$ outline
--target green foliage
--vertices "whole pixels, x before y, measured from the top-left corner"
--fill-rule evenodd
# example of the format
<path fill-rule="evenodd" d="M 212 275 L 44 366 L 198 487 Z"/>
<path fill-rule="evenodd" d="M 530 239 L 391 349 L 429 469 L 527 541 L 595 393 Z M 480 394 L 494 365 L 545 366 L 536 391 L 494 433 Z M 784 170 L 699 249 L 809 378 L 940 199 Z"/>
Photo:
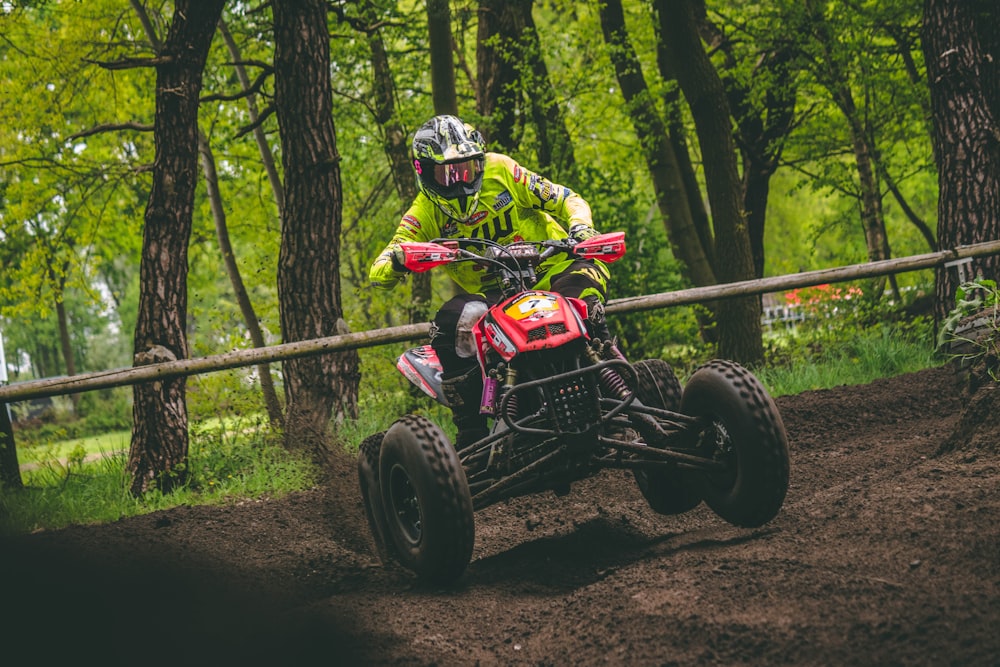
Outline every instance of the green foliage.
<path fill-rule="evenodd" d="M 938 335 L 938 347 L 951 357 L 959 359 L 964 365 L 970 365 L 983 361 L 985 374 L 995 382 L 1000 381 L 1000 292 L 996 281 L 979 277 L 972 281 L 964 283 L 957 289 L 956 304 L 942 324 Z"/>
<path fill-rule="evenodd" d="M 75 408 L 67 397 L 55 397 L 53 409 L 36 418 L 19 421 L 16 431 L 16 441 L 19 447 L 42 446 L 57 440 L 78 439 L 131 428 L 132 421 L 131 404 L 131 390 L 127 388 L 117 388 L 80 394 Z M 12 406 L 15 419 L 21 418 L 26 407 L 14 402 Z"/>
<path fill-rule="evenodd" d="M 961 321 L 970 316 L 991 308 L 995 311 L 1000 305 L 1000 293 L 996 281 L 979 277 L 971 281 L 961 284 L 956 292 L 956 302 L 955 306 L 941 324 L 938 340 L 938 346 L 943 347 L 954 338 L 956 329 Z"/>

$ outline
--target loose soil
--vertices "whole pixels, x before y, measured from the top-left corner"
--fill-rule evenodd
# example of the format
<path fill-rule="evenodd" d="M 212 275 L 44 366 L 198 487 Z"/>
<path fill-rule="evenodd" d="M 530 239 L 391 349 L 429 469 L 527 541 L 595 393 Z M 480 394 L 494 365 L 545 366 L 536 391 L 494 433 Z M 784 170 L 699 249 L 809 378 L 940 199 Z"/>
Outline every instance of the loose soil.
<path fill-rule="evenodd" d="M 613 470 L 576 485 L 566 497 L 545 494 L 503 503 L 477 513 L 474 560 L 456 587 L 441 590 L 419 585 L 405 569 L 379 564 L 369 541 L 352 460 L 337 460 L 328 485 L 289 497 L 218 507 L 183 507 L 99 526 L 74 527 L 17 538 L 2 546 L 2 607 L 0 663 L 15 665 L 14 656 L 54 665 L 68 659 L 85 664 L 465 665 L 1000 665 L 1000 459 L 996 410 L 980 409 L 978 432 L 961 417 L 969 400 L 965 380 L 950 366 L 860 385 L 777 398 L 790 439 L 791 485 L 784 508 L 770 524 L 753 530 L 728 526 L 704 506 L 682 516 L 660 517 L 649 510 L 629 474 Z"/>

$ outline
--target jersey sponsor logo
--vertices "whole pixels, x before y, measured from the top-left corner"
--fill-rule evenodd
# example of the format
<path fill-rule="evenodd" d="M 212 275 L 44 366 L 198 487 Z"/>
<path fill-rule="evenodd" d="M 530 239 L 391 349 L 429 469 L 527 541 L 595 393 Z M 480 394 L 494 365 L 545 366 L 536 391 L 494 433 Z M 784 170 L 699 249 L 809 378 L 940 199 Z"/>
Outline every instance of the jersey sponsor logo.
<path fill-rule="evenodd" d="M 510 204 L 512 201 L 512 197 L 509 191 L 504 190 L 495 199 L 492 207 L 494 211 L 499 211 Z"/>
<path fill-rule="evenodd" d="M 502 215 L 493 216 L 490 220 L 473 229 L 470 238 L 481 238 L 493 241 L 498 241 L 510 235 L 514 230 L 511 209 L 507 209 Z"/>
<path fill-rule="evenodd" d="M 478 224 L 480 222 L 489 215 L 488 211 L 482 210 L 484 211 L 479 211 L 470 217 L 467 224 L 472 225 Z"/>
<path fill-rule="evenodd" d="M 421 223 L 414 217 L 407 215 L 402 218 L 400 224 L 400 228 L 411 233 L 416 233 L 421 227 Z"/>
<path fill-rule="evenodd" d="M 533 183 L 538 176 L 532 172 L 524 168 L 517 164 L 515 164 L 512 173 L 514 181 L 522 185 L 527 185 L 530 187 L 529 183 Z"/>
<path fill-rule="evenodd" d="M 552 200 L 555 196 L 555 189 L 552 183 L 546 179 L 538 178 L 538 180 L 531 183 L 530 188 L 533 193 L 538 197 L 540 201 L 544 203 Z"/>

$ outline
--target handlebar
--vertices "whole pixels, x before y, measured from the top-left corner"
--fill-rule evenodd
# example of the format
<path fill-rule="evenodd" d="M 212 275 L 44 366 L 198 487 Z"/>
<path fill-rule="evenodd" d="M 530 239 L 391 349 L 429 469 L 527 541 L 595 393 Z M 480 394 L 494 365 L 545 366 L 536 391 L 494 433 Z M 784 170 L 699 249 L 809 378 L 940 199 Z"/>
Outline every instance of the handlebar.
<path fill-rule="evenodd" d="M 594 236 L 579 243 L 569 238 L 538 241 L 520 241 L 507 245 L 500 244 L 490 240 L 469 238 L 457 239 L 437 238 L 430 242 L 407 242 L 399 244 L 404 256 L 403 264 L 410 271 L 423 272 L 442 265 L 460 261 L 470 261 L 493 266 L 501 275 L 507 273 L 510 277 L 502 280 L 508 283 L 513 277 L 519 282 L 534 282 L 534 267 L 560 251 L 571 257 L 596 260 L 608 263 L 616 261 L 624 255 L 626 249 L 623 231 Z M 468 246 L 480 246 L 488 249 L 482 256 L 468 250 Z"/>

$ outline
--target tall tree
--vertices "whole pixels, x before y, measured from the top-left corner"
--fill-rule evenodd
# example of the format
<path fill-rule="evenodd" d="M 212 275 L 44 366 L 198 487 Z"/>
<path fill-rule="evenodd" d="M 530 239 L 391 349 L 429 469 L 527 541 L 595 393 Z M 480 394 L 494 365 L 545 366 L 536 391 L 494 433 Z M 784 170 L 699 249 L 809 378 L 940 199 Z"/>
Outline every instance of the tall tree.
<path fill-rule="evenodd" d="M 281 137 L 285 200 L 278 271 L 278 289 L 283 337 L 286 343 L 348 332 L 341 304 L 339 265 L 342 196 L 340 166 L 332 109 L 332 92 L 326 3 L 322 0 L 276 0 L 272 4 L 275 40 L 275 107 Z M 319 453 L 329 446 L 329 422 L 332 412 L 337 420 L 356 417 L 359 376 L 357 352 L 350 351 L 283 362 L 286 401 L 285 442 L 288 447 L 306 447 Z"/>
<path fill-rule="evenodd" d="M 879 183 L 870 120 L 859 108 L 852 88 L 849 73 L 851 69 L 850 55 L 842 48 L 826 14 L 828 6 L 815 0 L 806 0 L 805 27 L 811 31 L 811 43 L 814 48 L 808 49 L 813 72 L 817 79 L 829 92 L 833 101 L 846 120 L 857 171 L 859 205 L 869 261 L 879 261 L 890 258 L 889 241 L 884 218 L 881 188 Z"/>
<path fill-rule="evenodd" d="M 486 118 L 487 139 L 492 140 L 508 151 L 517 147 L 518 142 L 515 136 L 515 121 L 526 105 L 535 127 L 538 170 L 561 182 L 576 186 L 576 160 L 573 145 L 542 49 L 542 44 L 532 13 L 534 0 L 501 1 L 497 0 L 480 0 L 477 36 L 477 111 Z"/>
<path fill-rule="evenodd" d="M 284 204 L 283 188 L 272 151 L 261 123 L 262 119 L 254 89 L 255 84 L 251 82 L 239 47 L 225 21 L 221 21 L 219 25 L 220 32 L 232 59 L 232 65 L 239 81 L 246 103 L 253 134 L 263 166 L 266 172 L 280 217 Z"/>
<path fill-rule="evenodd" d="M 237 302 L 253 346 L 262 349 L 266 344 L 259 321 L 240 271 L 230 237 L 223 199 L 220 189 L 218 173 L 216 162 L 208 137 L 199 130 L 198 139 L 198 148 L 208 196 L 220 252 Z M 282 409 L 274 385 L 269 364 L 264 363 L 257 366 L 258 375 L 271 427 L 276 430 L 281 429 L 283 425 Z"/>
<path fill-rule="evenodd" d="M 609 48 L 610 57 L 652 180 L 656 199 L 667 234 L 675 255 L 687 267 L 689 279 L 697 286 L 716 284 L 715 274 L 706 252 L 706 247 L 692 219 L 688 195 L 676 154 L 669 140 L 668 133 L 644 78 L 642 68 L 628 35 L 620 0 L 610 0 L 601 4 L 600 17 L 604 38 Z"/>
<path fill-rule="evenodd" d="M 938 220 L 938 244 L 942 249 L 1000 238 L 1000 65 L 1000 7 L 990 0 L 926 0 L 924 7 L 923 46 L 929 81 L 939 179 Z M 953 306 L 959 278 L 955 269 L 939 268 L 936 274 L 935 314 L 938 321 L 944 318 Z M 1000 255 L 973 260 L 970 276 L 980 274 L 995 280 L 1000 279 Z"/>
<path fill-rule="evenodd" d="M 231 243 L 215 160 L 208 137 L 199 129 L 198 136 L 198 151 L 205 180 L 207 192 L 223 262 L 235 296 L 254 347 L 264 347 L 265 343 L 260 324 L 241 275 Z M 282 426 L 281 406 L 276 393 L 268 364 L 260 364 L 257 369 L 271 427 L 279 430 Z M 155 53 L 162 52 L 162 45 L 151 17 L 139 0 L 131 0 L 132 5 L 144 28 Z M 224 29 L 224 23 L 220 20 L 219 27 L 229 50 L 236 62 L 237 73 L 245 92 L 248 87 L 245 70 L 239 60 L 239 54 L 228 30 Z M 258 136 L 258 146 L 263 153 L 262 158 L 269 175 L 275 172 L 272 156 L 269 149 L 265 150 Z M 256 106 L 251 94 L 247 99 L 252 122 L 257 120 Z M 280 188 L 275 194 L 280 209 Z"/>
<path fill-rule="evenodd" d="M 520 89 L 518 85 L 518 65 L 515 55 L 518 46 L 517 42 L 520 32 L 519 7 L 523 2 L 510 2 L 506 0 L 479 0 L 478 16 L 476 61 L 477 69 L 476 111 L 484 119 L 480 129 L 487 140 L 507 153 L 517 147 L 515 128 L 520 106 Z"/>
<path fill-rule="evenodd" d="M 662 33 L 675 62 L 685 62 L 677 71 L 678 81 L 694 119 L 704 167 L 707 194 L 710 204 L 715 235 L 716 278 L 723 283 L 752 279 L 755 275 L 748 231 L 742 204 L 742 189 L 733 137 L 733 125 L 724 87 L 699 38 L 692 0 L 656 0 L 662 23 Z M 717 313 L 719 332 L 719 356 L 754 365 L 763 360 L 760 301 L 758 297 L 732 298 L 720 304 Z"/>
<path fill-rule="evenodd" d="M 454 72 L 453 39 L 451 27 L 451 16 L 449 0 L 427 0 L 428 29 L 430 53 L 430 69 L 434 110 L 436 114 L 446 114 L 459 115 Z"/>
<path fill-rule="evenodd" d="M 793 61 L 794 51 L 781 31 L 775 31 L 776 18 L 773 14 L 764 21 L 763 32 L 751 32 L 743 25 L 740 32 L 728 30 L 707 16 L 703 0 L 695 2 L 695 13 L 700 32 L 710 51 L 716 51 L 724 54 L 719 72 L 723 82 L 735 124 L 735 136 L 742 160 L 742 203 L 749 231 L 755 278 L 764 277 L 765 261 L 764 233 L 771 178 L 778 169 L 784 145 L 795 121 L 796 85 Z"/>
<path fill-rule="evenodd" d="M 151 190 L 146 210 L 140 277 L 140 304 L 134 339 L 135 365 L 187 357 L 187 248 L 191 230 L 194 197 L 198 176 L 198 110 L 203 70 L 224 0 L 176 0 L 173 18 L 162 52 L 152 61 L 157 71 L 155 128 L 156 153 Z M 133 393 L 133 427 L 128 466 L 133 494 L 140 495 L 156 484 L 166 492 L 186 481 L 185 463 L 188 449 L 188 426 L 184 377 L 134 386 Z"/>

